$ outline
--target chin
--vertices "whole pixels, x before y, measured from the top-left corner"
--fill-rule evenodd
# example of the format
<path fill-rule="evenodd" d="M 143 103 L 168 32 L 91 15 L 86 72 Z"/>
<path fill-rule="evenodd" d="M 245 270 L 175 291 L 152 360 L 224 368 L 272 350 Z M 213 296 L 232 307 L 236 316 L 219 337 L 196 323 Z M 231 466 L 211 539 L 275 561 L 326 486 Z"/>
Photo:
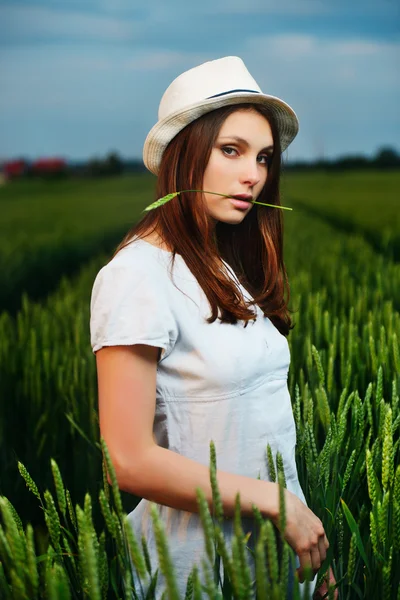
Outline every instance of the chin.
<path fill-rule="evenodd" d="M 218 218 L 217 220 L 224 223 L 229 224 L 233 224 L 231 225 L 237 224 L 243 221 L 243 220 L 247 214 L 248 213 L 244 213 L 242 214 L 235 215 L 228 217 L 222 218 Z"/>

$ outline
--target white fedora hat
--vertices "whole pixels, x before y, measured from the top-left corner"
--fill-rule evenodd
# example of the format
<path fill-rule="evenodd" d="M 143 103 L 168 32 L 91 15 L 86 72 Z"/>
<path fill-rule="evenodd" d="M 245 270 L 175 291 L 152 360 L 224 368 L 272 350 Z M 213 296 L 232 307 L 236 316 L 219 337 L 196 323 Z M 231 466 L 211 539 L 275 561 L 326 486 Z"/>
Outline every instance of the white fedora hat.
<path fill-rule="evenodd" d="M 276 121 L 279 133 L 282 153 L 296 137 L 299 127 L 298 119 L 292 108 L 282 100 L 272 95 L 264 94 L 247 69 L 241 58 L 236 56 L 228 56 L 201 64 L 184 72 L 172 81 L 161 98 L 158 113 L 158 121 L 152 128 L 146 138 L 143 149 L 143 160 L 147 169 L 157 175 L 163 153 L 170 141 L 187 125 L 204 114 L 223 106 L 244 103 L 262 104 L 269 107 Z"/>

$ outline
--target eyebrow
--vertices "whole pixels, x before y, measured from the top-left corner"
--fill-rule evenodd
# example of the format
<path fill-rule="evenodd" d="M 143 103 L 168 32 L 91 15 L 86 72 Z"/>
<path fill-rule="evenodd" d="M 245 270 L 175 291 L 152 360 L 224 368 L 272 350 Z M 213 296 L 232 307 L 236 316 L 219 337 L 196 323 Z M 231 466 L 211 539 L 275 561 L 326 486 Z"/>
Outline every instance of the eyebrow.
<path fill-rule="evenodd" d="M 234 139 L 238 142 L 245 146 L 247 149 L 250 146 L 247 140 L 238 136 L 233 135 L 231 136 L 224 136 L 219 139 Z M 273 145 L 269 145 L 271 146 L 264 147 L 261 151 L 269 150 L 273 150 Z"/>

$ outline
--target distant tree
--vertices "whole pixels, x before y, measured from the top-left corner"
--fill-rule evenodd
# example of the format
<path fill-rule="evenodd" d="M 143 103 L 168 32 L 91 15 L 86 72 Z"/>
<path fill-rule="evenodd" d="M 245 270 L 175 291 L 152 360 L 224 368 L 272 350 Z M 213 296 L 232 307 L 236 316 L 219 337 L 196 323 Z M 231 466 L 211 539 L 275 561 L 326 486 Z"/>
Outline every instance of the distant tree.
<path fill-rule="evenodd" d="M 87 162 L 87 174 L 92 177 L 94 177 L 98 176 L 102 174 L 102 161 L 96 157 L 94 157 Z"/>
<path fill-rule="evenodd" d="M 379 149 L 373 160 L 373 162 L 377 167 L 382 168 L 391 168 L 400 166 L 400 156 L 392 147 L 383 147 Z"/>
<path fill-rule="evenodd" d="M 116 152 L 110 152 L 107 157 L 105 161 L 105 171 L 110 175 L 117 175 L 122 173 L 124 167 L 123 162 L 120 158 Z"/>
<path fill-rule="evenodd" d="M 366 156 L 360 155 L 349 155 L 340 157 L 332 164 L 333 170 L 354 170 L 359 169 L 370 168 L 371 162 Z"/>
<path fill-rule="evenodd" d="M 381 169 L 400 168 L 400 154 L 395 151 L 392 147 L 386 146 L 380 148 L 374 157 L 370 158 L 361 154 L 339 156 L 337 159 L 318 159 L 310 162 L 300 161 L 285 164 L 285 170 L 297 170 L 302 171 L 311 169 L 316 170 L 342 171 L 347 170 Z"/>
<path fill-rule="evenodd" d="M 87 167 L 86 171 L 89 176 L 93 177 L 114 175 L 118 175 L 122 173 L 124 169 L 124 164 L 116 152 L 110 152 L 104 160 L 100 159 L 96 157 L 92 158 L 87 163 Z"/>

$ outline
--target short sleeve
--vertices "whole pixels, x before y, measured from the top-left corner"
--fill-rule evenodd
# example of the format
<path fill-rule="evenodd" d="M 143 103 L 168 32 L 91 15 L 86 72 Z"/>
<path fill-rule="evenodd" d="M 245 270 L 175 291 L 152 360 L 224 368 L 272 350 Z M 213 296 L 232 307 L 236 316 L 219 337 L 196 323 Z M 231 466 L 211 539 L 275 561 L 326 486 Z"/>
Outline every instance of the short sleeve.
<path fill-rule="evenodd" d="M 168 304 L 164 280 L 154 271 L 145 269 L 141 266 L 123 263 L 114 265 L 111 261 L 98 272 L 93 285 L 90 306 L 90 339 L 93 353 L 105 346 L 122 345 L 145 344 L 162 348 L 161 359 L 165 358 L 171 351 L 177 337 L 175 320 Z"/>

